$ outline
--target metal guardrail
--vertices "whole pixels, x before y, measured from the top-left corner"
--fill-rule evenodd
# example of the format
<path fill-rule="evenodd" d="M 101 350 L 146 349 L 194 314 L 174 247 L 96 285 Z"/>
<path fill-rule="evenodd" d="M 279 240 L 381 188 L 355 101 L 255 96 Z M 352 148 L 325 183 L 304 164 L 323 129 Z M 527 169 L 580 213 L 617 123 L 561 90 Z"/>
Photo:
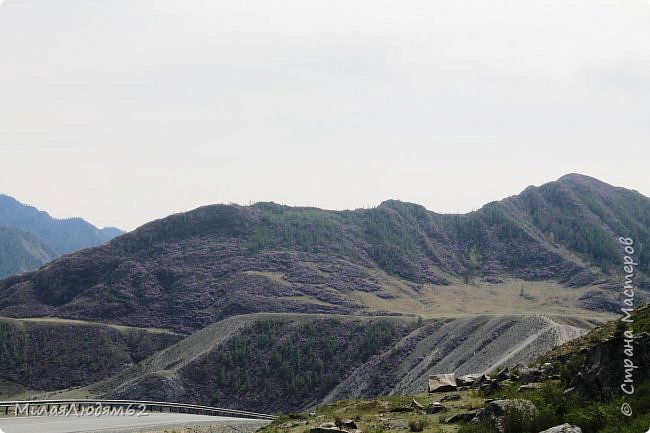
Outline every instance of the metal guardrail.
<path fill-rule="evenodd" d="M 122 408 L 122 415 L 126 407 L 134 415 L 138 414 L 142 415 L 145 412 L 162 412 L 196 414 L 212 416 L 225 416 L 251 419 L 272 420 L 278 418 L 273 415 L 215 407 L 178 403 L 151 401 L 123 400 L 102 400 L 68 399 L 66 400 L 43 400 L 21 401 L 0 401 L 0 414 L 20 416 L 20 415 L 29 416 L 33 414 L 46 415 L 51 414 L 55 415 L 70 413 L 100 416 L 102 414 L 109 415 Z"/>

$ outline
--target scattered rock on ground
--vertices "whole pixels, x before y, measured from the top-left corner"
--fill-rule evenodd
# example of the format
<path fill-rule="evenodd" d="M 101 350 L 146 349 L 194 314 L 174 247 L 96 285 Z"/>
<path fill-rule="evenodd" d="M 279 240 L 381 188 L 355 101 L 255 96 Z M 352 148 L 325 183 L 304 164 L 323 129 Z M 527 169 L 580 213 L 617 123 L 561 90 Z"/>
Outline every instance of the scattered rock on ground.
<path fill-rule="evenodd" d="M 489 380 L 483 383 L 479 386 L 479 392 L 483 393 L 484 395 L 488 395 L 492 393 L 500 388 L 499 382 L 495 379 L 491 380 Z"/>
<path fill-rule="evenodd" d="M 476 412 L 468 412 L 464 413 L 459 413 L 454 415 L 450 417 L 445 420 L 445 423 L 450 424 L 461 422 L 466 422 L 466 423 L 471 421 L 475 418 L 476 414 Z"/>
<path fill-rule="evenodd" d="M 384 422 L 383 424 L 384 430 L 407 430 L 408 428 L 407 424 L 402 422 Z"/>
<path fill-rule="evenodd" d="M 414 408 L 422 410 L 424 409 L 424 406 L 418 402 L 414 399 L 413 398 L 411 405 Z"/>
<path fill-rule="evenodd" d="M 475 381 L 481 377 L 481 375 L 479 374 L 467 374 L 469 375 L 464 375 L 457 378 L 456 382 L 458 386 L 471 386 Z"/>
<path fill-rule="evenodd" d="M 471 388 L 476 389 L 477 389 L 481 386 L 480 385 L 490 380 L 490 377 L 485 375 L 481 375 L 471 386 Z"/>
<path fill-rule="evenodd" d="M 314 427 L 310 428 L 310 433 L 332 433 L 337 432 L 340 430 L 338 428 L 334 427 L 335 428 L 327 427 Z"/>
<path fill-rule="evenodd" d="M 545 375 L 540 369 L 536 368 L 523 368 L 519 370 L 519 381 L 525 384 L 533 382 L 539 382 L 544 379 Z"/>
<path fill-rule="evenodd" d="M 495 379 L 500 382 L 510 378 L 510 376 L 509 369 L 506 367 L 497 373 Z"/>
<path fill-rule="evenodd" d="M 538 389 L 542 386 L 542 383 L 527 383 L 529 384 L 522 385 L 519 387 L 518 392 L 523 392 L 531 390 Z"/>
<path fill-rule="evenodd" d="M 438 402 L 431 402 L 427 409 L 427 414 L 434 414 L 447 411 L 448 410 L 445 406 Z"/>
<path fill-rule="evenodd" d="M 342 433 L 340 432 L 347 433 L 353 433 L 347 430 L 341 430 L 337 427 L 331 427 L 322 425 L 318 427 L 314 427 L 310 429 L 310 433 L 337 433 L 335 432 Z M 333 424 L 331 423 L 325 423 L 328 424 Z"/>
<path fill-rule="evenodd" d="M 439 401 L 442 402 L 453 401 L 462 399 L 460 398 L 462 397 L 458 394 L 450 394 L 445 396 Z"/>

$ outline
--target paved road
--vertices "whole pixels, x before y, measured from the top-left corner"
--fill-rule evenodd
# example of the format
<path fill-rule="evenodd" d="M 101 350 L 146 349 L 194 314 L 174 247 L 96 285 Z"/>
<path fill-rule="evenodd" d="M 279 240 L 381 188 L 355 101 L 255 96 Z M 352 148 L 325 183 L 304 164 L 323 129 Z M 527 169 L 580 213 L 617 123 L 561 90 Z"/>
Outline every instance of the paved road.
<path fill-rule="evenodd" d="M 149 428 L 177 426 L 187 424 L 226 424 L 240 425 L 246 423 L 256 423 L 263 426 L 265 421 L 255 420 L 247 420 L 240 418 L 223 417 L 168 413 L 152 413 L 147 416 L 138 417 L 132 416 L 106 416 L 98 417 L 88 416 L 52 417 L 48 416 L 26 417 L 0 417 L 0 431 L 7 433 L 52 433 L 109 432 L 131 428 Z"/>

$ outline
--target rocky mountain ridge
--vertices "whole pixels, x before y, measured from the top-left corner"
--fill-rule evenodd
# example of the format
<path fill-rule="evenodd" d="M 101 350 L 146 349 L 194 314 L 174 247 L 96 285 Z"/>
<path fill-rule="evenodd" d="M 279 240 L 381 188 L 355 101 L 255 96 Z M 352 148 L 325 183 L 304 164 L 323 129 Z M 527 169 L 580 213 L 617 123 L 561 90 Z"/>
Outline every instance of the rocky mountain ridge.
<path fill-rule="evenodd" d="M 80 218 L 57 219 L 52 217 L 46 212 L 24 204 L 9 196 L 0 193 L 0 259 L 0 278 L 23 272 L 34 270 L 44 264 L 65 254 L 101 244 L 123 233 L 120 229 L 112 228 L 99 229 Z"/>

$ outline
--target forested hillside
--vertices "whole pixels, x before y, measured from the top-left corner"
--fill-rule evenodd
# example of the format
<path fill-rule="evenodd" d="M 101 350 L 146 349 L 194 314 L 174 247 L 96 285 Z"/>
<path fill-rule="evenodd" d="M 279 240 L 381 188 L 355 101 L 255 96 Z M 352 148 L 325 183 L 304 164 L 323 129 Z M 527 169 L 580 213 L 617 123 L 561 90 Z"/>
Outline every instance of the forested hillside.
<path fill-rule="evenodd" d="M 407 311 L 435 314 L 438 302 L 457 290 L 469 295 L 468 303 L 497 298 L 516 285 L 525 309 L 556 305 L 604 311 L 618 309 L 617 272 L 622 253 L 616 240 L 620 236 L 633 237 L 640 265 L 638 269 L 639 302 L 646 296 L 650 224 L 650 199 L 632 191 L 614 187 L 584 176 L 570 175 L 541 187 L 530 187 L 520 195 L 486 205 L 478 211 L 463 215 L 439 215 L 418 205 L 387 200 L 376 208 L 350 211 L 328 211 L 312 208 L 295 208 L 262 202 L 251 206 L 223 205 L 207 206 L 150 223 L 107 244 L 63 257 L 38 271 L 0 281 L 0 314 L 17 317 L 46 315 L 145 326 L 169 327 L 188 333 L 227 316 L 253 312 L 282 312 L 379 314 Z M 491 283 L 498 291 L 485 290 Z M 548 282 L 549 290 L 538 289 Z"/>

